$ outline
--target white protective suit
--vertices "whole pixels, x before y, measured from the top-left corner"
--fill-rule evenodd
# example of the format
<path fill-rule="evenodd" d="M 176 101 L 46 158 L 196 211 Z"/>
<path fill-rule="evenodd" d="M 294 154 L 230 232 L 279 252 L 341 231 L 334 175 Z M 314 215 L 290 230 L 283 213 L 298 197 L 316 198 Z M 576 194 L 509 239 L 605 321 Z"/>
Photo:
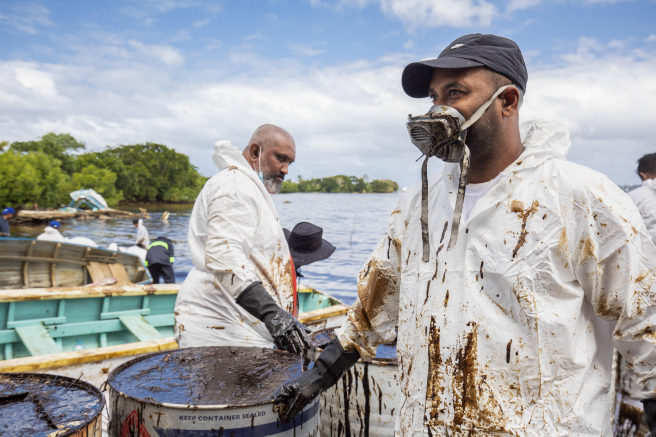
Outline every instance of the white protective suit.
<path fill-rule="evenodd" d="M 629 195 L 636 205 L 643 219 L 647 229 L 650 233 L 654 242 L 656 243 L 656 180 L 652 179 L 649 179 L 642 182 L 642 186 L 631 191 Z"/>
<path fill-rule="evenodd" d="M 232 146 L 229 141 L 218 141 L 215 146 L 214 161 L 221 171 L 207 182 L 196 200 L 191 216 L 188 240 L 194 266 L 179 291 L 175 307 L 176 323 L 176 339 L 181 347 L 219 345 L 273 347 L 273 340 L 265 326 L 236 303 L 236 299 L 247 286 L 259 280 L 281 308 L 291 312 L 293 308 L 293 283 L 290 253 L 271 196 L 238 149 Z"/>
<path fill-rule="evenodd" d="M 36 240 L 43 241 L 47 241 L 64 242 L 68 239 L 62 235 L 58 229 L 49 226 L 44 228 L 44 232 L 35 238 Z"/>
<path fill-rule="evenodd" d="M 358 296 L 337 336 L 344 347 L 367 357 L 375 355 L 376 345 L 393 340 L 398 323 L 397 353 L 402 372 L 402 402 L 396 426 L 397 436 L 611 436 L 609 392 L 613 343 L 634 364 L 646 395 L 655 396 L 656 334 L 655 282 L 656 250 L 638 212 L 629 197 L 603 175 L 564 160 L 570 144 L 568 131 L 559 123 L 538 121 L 521 124 L 521 134 L 526 150 L 478 200 L 461 228 L 455 248 L 446 251 L 460 175 L 459 164 L 446 164 L 441 176 L 429 184 L 430 261 L 422 263 L 421 214 L 421 185 L 409 188 L 392 214 L 389 228 L 358 276 Z"/>
<path fill-rule="evenodd" d="M 135 245 L 138 246 L 141 244 L 147 250 L 150 244 L 149 234 L 144 224 L 142 219 L 139 219 L 138 221 L 136 242 Z"/>

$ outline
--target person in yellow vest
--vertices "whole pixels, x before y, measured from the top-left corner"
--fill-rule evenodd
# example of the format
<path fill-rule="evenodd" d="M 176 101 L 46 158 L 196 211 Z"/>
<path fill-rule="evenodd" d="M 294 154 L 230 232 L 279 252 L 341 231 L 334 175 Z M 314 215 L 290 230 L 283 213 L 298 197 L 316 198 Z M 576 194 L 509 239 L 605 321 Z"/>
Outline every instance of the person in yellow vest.
<path fill-rule="evenodd" d="M 174 259 L 174 246 L 171 240 L 165 237 L 159 236 L 148 246 L 145 263 L 151 274 L 154 284 L 159 284 L 161 276 L 165 284 L 170 284 L 175 283 L 173 267 Z"/>

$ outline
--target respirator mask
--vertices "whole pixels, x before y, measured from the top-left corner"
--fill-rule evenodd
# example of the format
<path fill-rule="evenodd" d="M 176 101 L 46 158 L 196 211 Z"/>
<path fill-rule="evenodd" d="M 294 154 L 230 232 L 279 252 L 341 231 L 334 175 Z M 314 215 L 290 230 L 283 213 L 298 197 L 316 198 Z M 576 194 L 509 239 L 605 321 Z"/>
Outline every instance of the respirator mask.
<path fill-rule="evenodd" d="M 459 180 L 457 197 L 452 224 L 451 232 L 447 250 L 451 250 L 456 245 L 464 200 L 470 161 L 470 152 L 465 142 L 467 129 L 477 121 L 500 94 L 507 88 L 514 85 L 508 85 L 502 87 L 467 120 L 457 109 L 447 106 L 433 105 L 426 115 L 408 116 L 407 127 L 412 143 L 422 152 L 425 157 L 422 167 L 422 189 L 421 222 L 423 249 L 422 260 L 428 263 L 430 256 L 430 249 L 428 223 L 428 191 L 427 168 L 428 159 L 433 156 L 450 163 L 460 163 L 461 173 Z"/>

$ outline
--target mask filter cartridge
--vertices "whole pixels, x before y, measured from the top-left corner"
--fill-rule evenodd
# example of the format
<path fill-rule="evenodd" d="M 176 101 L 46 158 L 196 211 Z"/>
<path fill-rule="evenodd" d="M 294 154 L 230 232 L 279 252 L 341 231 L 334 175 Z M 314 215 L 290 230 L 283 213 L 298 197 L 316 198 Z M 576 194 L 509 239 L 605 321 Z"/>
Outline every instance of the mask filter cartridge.
<path fill-rule="evenodd" d="M 425 157 L 422 167 L 422 185 L 421 224 L 423 249 L 422 260 L 427 263 L 430 258 L 430 245 L 428 223 L 428 188 L 427 167 L 428 159 L 433 156 L 450 163 L 460 163 L 461 173 L 459 180 L 457 197 L 447 250 L 451 250 L 456 244 L 459 231 L 459 225 L 462 213 L 470 161 L 470 154 L 469 149 L 465 143 L 466 135 L 466 129 L 477 121 L 500 94 L 504 90 L 512 85 L 502 87 L 467 120 L 457 109 L 448 106 L 434 105 L 425 115 L 415 116 L 410 115 L 406 124 L 411 141 L 422 153 Z"/>

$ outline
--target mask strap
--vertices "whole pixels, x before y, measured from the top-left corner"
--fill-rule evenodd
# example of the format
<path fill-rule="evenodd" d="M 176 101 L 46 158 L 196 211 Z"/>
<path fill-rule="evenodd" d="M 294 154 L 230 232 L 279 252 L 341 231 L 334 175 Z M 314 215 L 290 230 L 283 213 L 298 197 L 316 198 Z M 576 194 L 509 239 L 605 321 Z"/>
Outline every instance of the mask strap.
<path fill-rule="evenodd" d="M 480 118 L 494 101 L 503 91 L 509 87 L 515 87 L 512 85 L 507 85 L 498 89 L 492 97 L 485 103 L 473 114 L 469 120 L 468 120 L 462 125 L 461 130 L 465 130 L 479 120 Z"/>
<path fill-rule="evenodd" d="M 259 149 L 259 154 L 258 161 L 259 171 L 261 174 L 261 168 L 262 152 L 262 148 L 260 144 Z"/>

